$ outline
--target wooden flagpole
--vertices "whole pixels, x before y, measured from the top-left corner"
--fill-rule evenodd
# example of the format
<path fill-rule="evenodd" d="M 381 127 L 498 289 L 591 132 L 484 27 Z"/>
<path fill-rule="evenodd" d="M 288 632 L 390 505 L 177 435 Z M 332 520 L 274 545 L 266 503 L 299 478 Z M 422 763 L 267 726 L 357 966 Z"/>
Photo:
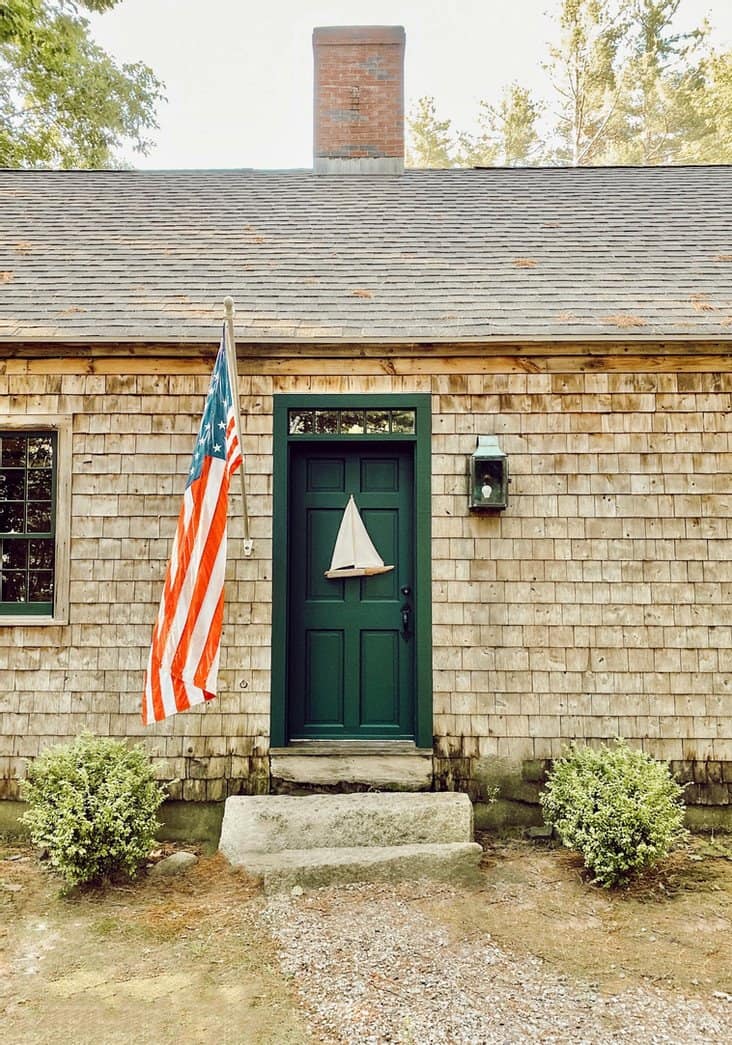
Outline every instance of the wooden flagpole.
<path fill-rule="evenodd" d="M 239 470 L 241 480 L 243 527 L 243 547 L 244 555 L 248 557 L 253 554 L 253 541 L 250 536 L 248 508 L 247 504 L 242 433 L 240 414 L 240 404 L 238 382 L 238 372 L 234 328 L 234 300 L 228 295 L 224 300 L 225 316 L 225 349 L 234 408 L 234 414 L 236 429 L 242 454 L 242 461 Z"/>

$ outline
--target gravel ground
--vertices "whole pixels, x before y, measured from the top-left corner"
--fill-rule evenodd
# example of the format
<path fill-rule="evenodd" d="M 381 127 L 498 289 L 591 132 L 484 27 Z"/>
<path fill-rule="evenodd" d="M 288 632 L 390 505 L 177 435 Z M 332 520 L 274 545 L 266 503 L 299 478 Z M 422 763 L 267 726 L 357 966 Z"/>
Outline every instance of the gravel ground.
<path fill-rule="evenodd" d="M 518 959 L 494 945 L 489 935 L 478 932 L 466 939 L 453 940 L 445 928 L 429 920 L 414 904 L 426 896 L 451 896 L 449 887 L 411 884 L 395 886 L 355 885 L 272 899 L 264 911 L 265 922 L 279 945 L 283 969 L 295 981 L 317 1041 L 367 1045 L 384 1042 L 447 1045 L 527 1042 L 566 1043 L 683 1043 L 732 1041 L 732 997 L 723 994 L 702 1000 L 644 986 L 609 995 L 550 970 L 540 959 L 524 956 Z"/>

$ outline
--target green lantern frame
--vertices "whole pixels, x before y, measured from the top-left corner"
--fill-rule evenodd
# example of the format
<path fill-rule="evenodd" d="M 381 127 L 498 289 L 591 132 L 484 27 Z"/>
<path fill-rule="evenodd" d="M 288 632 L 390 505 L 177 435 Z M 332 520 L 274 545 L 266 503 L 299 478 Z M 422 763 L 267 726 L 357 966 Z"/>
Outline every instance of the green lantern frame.
<path fill-rule="evenodd" d="M 477 436 L 477 447 L 469 459 L 469 511 L 474 512 L 487 512 L 506 510 L 508 503 L 509 468 L 507 455 L 500 447 L 496 436 L 490 435 Z"/>

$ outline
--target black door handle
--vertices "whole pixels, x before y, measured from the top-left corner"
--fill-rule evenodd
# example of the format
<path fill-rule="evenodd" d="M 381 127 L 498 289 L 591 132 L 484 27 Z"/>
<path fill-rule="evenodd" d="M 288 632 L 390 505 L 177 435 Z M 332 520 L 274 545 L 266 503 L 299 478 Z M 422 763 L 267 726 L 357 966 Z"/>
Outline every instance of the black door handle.
<path fill-rule="evenodd" d="M 401 617 L 402 629 L 401 633 L 403 638 L 408 638 L 410 633 L 410 618 L 412 610 L 411 605 L 407 604 L 404 604 L 401 609 Z"/>

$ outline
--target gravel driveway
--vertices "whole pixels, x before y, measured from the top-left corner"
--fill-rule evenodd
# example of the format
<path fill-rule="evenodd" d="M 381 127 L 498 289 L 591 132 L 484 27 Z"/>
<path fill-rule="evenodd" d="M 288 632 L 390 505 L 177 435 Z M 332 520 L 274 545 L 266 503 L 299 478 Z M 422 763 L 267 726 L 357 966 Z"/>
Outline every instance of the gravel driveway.
<path fill-rule="evenodd" d="M 446 927 L 431 919 L 422 900 L 451 899 L 450 888 L 411 884 L 407 886 L 348 886 L 270 900 L 264 911 L 264 920 L 280 947 L 283 970 L 292 978 L 309 1015 L 313 1032 L 320 1041 L 351 1043 L 412 1042 L 421 1045 L 512 1042 L 663 1043 L 726 1042 L 732 1041 L 732 997 L 721 991 L 706 999 L 684 996 L 677 991 L 641 986 L 608 994 L 593 986 L 553 973 L 541 959 L 525 955 L 518 960 L 492 942 L 490 935 L 479 930 L 455 939 Z M 475 904 L 485 900 L 476 892 Z"/>

